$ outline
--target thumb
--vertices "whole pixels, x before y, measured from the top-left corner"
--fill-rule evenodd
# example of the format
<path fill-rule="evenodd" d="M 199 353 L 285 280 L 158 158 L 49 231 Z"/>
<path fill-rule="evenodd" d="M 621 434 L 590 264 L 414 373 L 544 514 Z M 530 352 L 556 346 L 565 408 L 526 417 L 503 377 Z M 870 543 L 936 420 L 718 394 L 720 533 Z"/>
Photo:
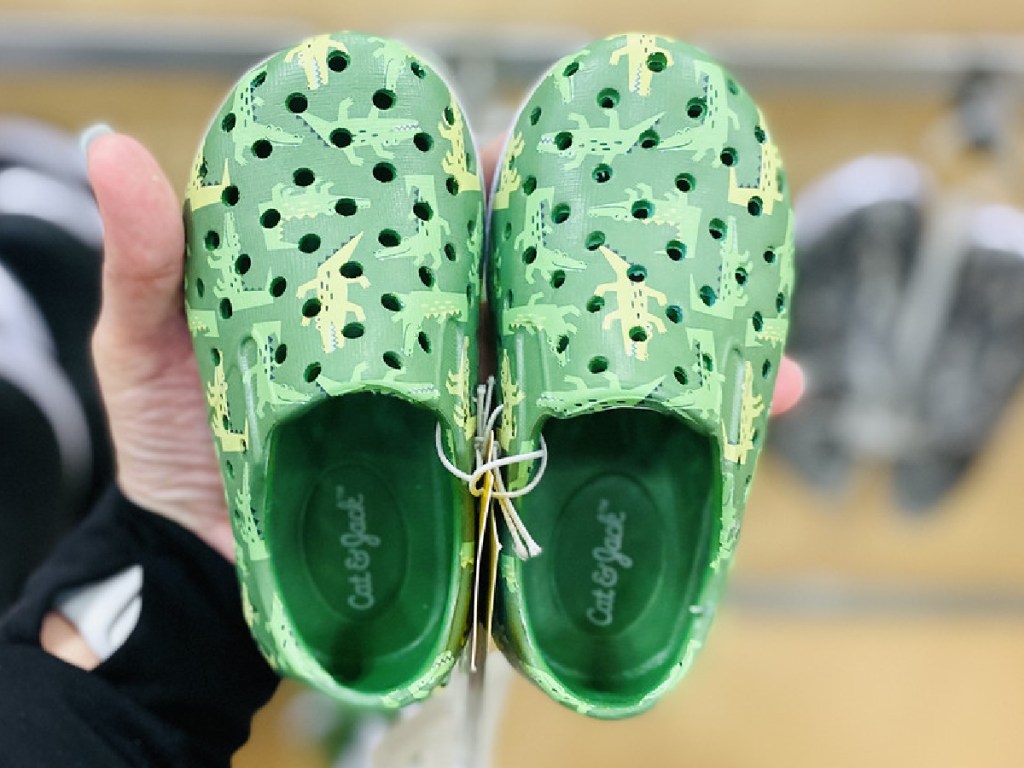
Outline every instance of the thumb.
<path fill-rule="evenodd" d="M 184 236 L 179 203 L 168 179 L 153 156 L 137 141 L 124 135 L 108 134 L 93 140 L 86 150 L 89 174 L 104 226 L 103 301 L 97 330 L 119 346 L 132 350 L 166 340 L 169 324 L 181 323 Z"/>

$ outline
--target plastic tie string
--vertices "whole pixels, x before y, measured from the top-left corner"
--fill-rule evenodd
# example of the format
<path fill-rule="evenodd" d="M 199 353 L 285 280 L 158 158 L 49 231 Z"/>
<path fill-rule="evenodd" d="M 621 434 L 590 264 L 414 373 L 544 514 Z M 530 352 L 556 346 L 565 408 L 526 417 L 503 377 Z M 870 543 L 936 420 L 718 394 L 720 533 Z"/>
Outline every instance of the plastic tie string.
<path fill-rule="evenodd" d="M 488 382 L 477 387 L 477 430 L 474 440 L 474 470 L 470 473 L 460 470 L 446 455 L 443 447 L 441 425 L 436 426 L 435 443 L 438 456 L 443 466 L 454 476 L 465 483 L 471 494 L 478 499 L 478 518 L 473 593 L 473 616 L 470 667 L 473 672 L 477 670 L 478 638 L 478 614 L 485 542 L 490 535 L 495 556 L 501 548 L 497 530 L 497 515 L 495 508 L 500 511 L 511 539 L 516 556 L 525 561 L 540 554 L 542 549 L 532 537 L 516 511 L 512 500 L 528 494 L 540 483 L 547 464 L 547 447 L 542 435 L 538 450 L 503 457 L 495 432 L 495 426 L 504 409 L 504 405 L 494 405 L 494 378 L 489 376 Z M 539 460 L 540 464 L 533 478 L 524 487 L 511 491 L 507 490 L 501 472 L 502 468 L 517 464 L 534 462 Z M 487 637 L 491 633 L 498 560 L 497 556 L 492 558 L 489 577 L 486 622 Z"/>

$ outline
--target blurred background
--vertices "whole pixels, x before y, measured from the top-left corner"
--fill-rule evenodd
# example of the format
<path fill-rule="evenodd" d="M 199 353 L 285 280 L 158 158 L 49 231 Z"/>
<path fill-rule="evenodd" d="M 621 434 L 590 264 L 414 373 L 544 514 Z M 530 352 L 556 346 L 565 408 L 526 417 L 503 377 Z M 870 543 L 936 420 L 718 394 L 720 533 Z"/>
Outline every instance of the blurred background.
<path fill-rule="evenodd" d="M 993 0 L 936 4 L 922 0 L 813 3 L 808 0 L 678 3 L 548 0 L 355 3 L 179 0 L 0 0 L 0 111 L 74 134 L 98 120 L 136 136 L 152 149 L 181 190 L 206 123 L 234 79 L 256 60 L 308 33 L 348 28 L 400 37 L 448 69 L 482 142 L 509 123 L 521 95 L 552 61 L 599 35 L 638 29 L 688 39 L 720 57 L 762 104 L 785 160 L 798 205 L 798 290 L 793 302 L 792 352 L 809 373 L 808 396 L 798 410 L 775 422 L 747 515 L 730 591 L 701 657 L 684 683 L 649 714 L 621 723 L 594 722 L 563 710 L 525 682 L 513 680 L 496 738 L 494 764 L 503 768 L 636 765 L 708 767 L 1024 766 L 1024 494 L 1017 482 L 1024 473 L 1024 122 L 1024 4 Z M 253 738 L 234 763 L 241 768 L 331 766 L 346 728 L 331 710 L 288 683 L 256 722 Z M 21 157 L 34 139 L 14 138 L 0 130 L 0 246 L 26 214 L 3 193 L 5 168 L 46 162 Z M 74 224 L 91 215 L 69 201 L 65 220 L 51 222 L 44 259 L 66 258 L 71 247 L 99 256 L 94 236 Z M 74 369 L 79 339 L 58 310 L 43 307 L 61 363 Z M 110 463 L 96 448 L 91 473 L 66 493 L 85 500 Z M 95 285 L 83 276 L 67 290 L 81 290 L 83 317 L 94 311 Z M 103 430 L 86 396 L 85 419 L 98 446 Z M 55 536 L 67 520 L 55 520 L 38 537 Z M 29 478 L 5 479 L 23 496 Z M 69 379 L 88 391 L 87 375 L 78 370 Z"/>

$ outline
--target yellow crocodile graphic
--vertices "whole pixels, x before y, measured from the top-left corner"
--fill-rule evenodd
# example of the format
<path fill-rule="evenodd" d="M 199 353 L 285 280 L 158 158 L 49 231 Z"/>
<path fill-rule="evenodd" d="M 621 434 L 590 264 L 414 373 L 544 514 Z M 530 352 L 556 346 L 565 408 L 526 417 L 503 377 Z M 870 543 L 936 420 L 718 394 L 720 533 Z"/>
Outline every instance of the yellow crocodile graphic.
<path fill-rule="evenodd" d="M 764 411 L 764 405 L 763 398 L 753 393 L 753 375 L 752 364 L 745 360 L 743 370 L 743 383 L 739 414 L 733 414 L 733 418 L 738 420 L 734 442 L 729 439 L 728 430 L 723 422 L 723 459 L 738 464 L 744 464 L 749 454 L 755 447 L 754 438 L 756 433 L 755 422 Z"/>
<path fill-rule="evenodd" d="M 242 472 L 242 483 L 235 496 L 234 522 L 235 520 L 236 541 L 245 546 L 245 562 L 254 562 L 267 559 L 269 554 L 257 521 L 252 503 L 250 471 L 249 462 L 244 462 Z"/>
<path fill-rule="evenodd" d="M 627 355 L 642 361 L 648 359 L 648 341 L 654 333 L 663 333 L 667 330 L 662 320 L 648 310 L 648 304 L 652 299 L 662 306 L 667 305 L 667 297 L 662 293 L 648 286 L 644 274 L 637 272 L 630 273 L 631 265 L 615 252 L 603 245 L 599 249 L 615 275 L 615 280 L 598 286 L 594 295 L 602 297 L 607 294 L 614 294 L 616 301 L 616 309 L 606 315 L 602 324 L 603 330 L 608 330 L 616 320 L 620 323 L 624 350 Z"/>
<path fill-rule="evenodd" d="M 471 441 L 476 431 L 476 419 L 471 410 L 470 375 L 469 347 L 470 339 L 464 336 L 459 358 L 458 368 L 454 371 L 449 371 L 447 375 L 446 388 L 447 392 L 455 397 L 455 404 L 453 410 L 453 419 L 455 426 L 461 429 L 467 441 Z"/>
<path fill-rule="evenodd" d="M 648 65 L 648 60 L 652 55 L 660 53 L 665 58 L 664 67 L 670 67 L 674 62 L 670 51 L 657 45 L 656 36 L 644 34 L 626 34 L 623 46 L 612 53 L 608 63 L 616 67 L 623 57 L 627 56 L 627 62 L 629 90 L 644 97 L 650 94 L 654 72 Z"/>
<path fill-rule="evenodd" d="M 451 148 L 442 161 L 442 168 L 444 172 L 455 178 L 460 191 L 477 191 L 481 189 L 480 181 L 478 175 L 469 169 L 468 155 L 465 140 L 465 132 L 463 115 L 457 103 L 450 104 L 448 113 L 454 118 L 449 126 L 447 119 L 442 119 L 438 126 L 441 136 L 450 143 Z"/>
<path fill-rule="evenodd" d="M 220 443 L 222 453 L 236 453 L 245 451 L 248 444 L 248 422 L 241 433 L 232 431 L 228 405 L 228 387 L 224 370 L 223 358 L 219 358 L 215 368 L 213 380 L 206 388 L 206 398 L 211 411 L 211 427 L 215 437 Z"/>
<path fill-rule="evenodd" d="M 220 182 L 212 184 L 205 184 L 205 163 L 200 153 L 196 158 L 194 166 L 190 177 L 185 195 L 185 200 L 193 212 L 208 206 L 221 203 L 223 199 L 223 193 L 231 184 L 228 161 L 225 159 Z"/>
<path fill-rule="evenodd" d="M 739 251 L 738 228 L 734 217 L 730 217 L 725 225 L 726 231 L 720 242 L 720 268 L 717 285 L 704 285 L 699 290 L 692 274 L 690 278 L 690 303 L 693 310 L 708 315 L 729 319 L 733 319 L 736 310 L 749 304 L 749 296 L 745 287 L 747 271 L 750 267 L 749 251 Z"/>
<path fill-rule="evenodd" d="M 709 329 L 688 328 L 687 337 L 695 361 L 689 370 L 693 377 L 686 383 L 687 390 L 667 400 L 665 405 L 674 410 L 694 410 L 704 419 L 719 419 L 722 404 L 724 375 L 717 370 L 714 334 Z"/>
<path fill-rule="evenodd" d="M 512 167 L 524 148 L 524 140 L 521 133 L 517 133 L 513 138 L 506 152 L 506 162 L 502 167 L 497 191 L 492 199 L 492 210 L 506 209 L 509 207 L 511 194 L 520 188 L 521 182 L 521 177 L 517 169 Z"/>
<path fill-rule="evenodd" d="M 500 367 L 500 388 L 502 403 L 504 405 L 497 433 L 499 444 L 504 452 L 508 452 L 513 441 L 517 437 L 518 427 L 515 417 L 515 408 L 524 401 L 525 396 L 523 391 L 512 378 L 512 369 L 507 348 L 503 352 Z"/>
<path fill-rule="evenodd" d="M 235 160 L 240 165 L 246 165 L 248 161 L 248 152 L 257 141 L 267 141 L 272 144 L 287 145 L 297 145 L 302 143 L 302 138 L 272 124 L 258 122 L 256 118 L 256 108 L 263 105 L 265 101 L 254 93 L 267 73 L 263 71 L 254 75 L 252 80 L 237 87 L 234 92 L 231 111 L 235 121 L 230 133 L 235 149 Z"/>
<path fill-rule="evenodd" d="M 185 312 L 190 335 L 194 338 L 200 335 L 213 338 L 219 337 L 219 330 L 216 320 L 216 313 L 211 310 L 200 310 L 192 308 L 186 299 L 185 306 Z"/>
<path fill-rule="evenodd" d="M 341 269 L 352 257 L 363 235 L 361 231 L 317 268 L 316 277 L 298 287 L 295 295 L 300 299 L 314 291 L 321 308 L 313 319 L 321 336 L 324 351 L 329 353 L 344 346 L 345 338 L 341 332 L 350 313 L 359 321 L 365 320 L 365 314 L 361 306 L 349 300 L 348 296 L 351 283 L 355 283 L 365 289 L 371 285 L 365 274 L 350 278 L 343 275 Z M 311 318 L 303 314 L 302 325 L 307 327 Z"/>
<path fill-rule="evenodd" d="M 760 159 L 758 179 L 756 186 L 747 186 L 738 184 L 736 166 L 730 167 L 730 179 L 728 195 L 729 202 L 746 208 L 752 196 L 757 196 L 761 199 L 763 215 L 771 215 L 775 204 L 783 202 L 784 198 L 778 183 L 781 170 L 781 159 L 777 146 L 766 135 L 760 149 Z M 763 114 L 758 110 L 759 127 L 764 125 Z"/>
<path fill-rule="evenodd" d="M 329 73 L 328 58 L 332 53 L 339 52 L 345 54 L 349 53 L 346 46 L 341 42 L 333 40 L 330 35 L 318 35 L 306 39 L 287 52 L 284 59 L 286 63 L 296 62 L 303 69 L 309 90 L 316 90 L 327 84 Z"/>
<path fill-rule="evenodd" d="M 469 300 L 465 292 L 461 291 L 450 292 L 441 290 L 436 286 L 430 290 L 416 291 L 398 295 L 402 308 L 392 316 L 393 321 L 402 323 L 403 333 L 403 346 L 405 354 L 412 353 L 418 337 L 423 330 L 427 320 L 437 319 L 443 331 L 445 321 L 449 318 L 462 321 L 468 318 Z"/>

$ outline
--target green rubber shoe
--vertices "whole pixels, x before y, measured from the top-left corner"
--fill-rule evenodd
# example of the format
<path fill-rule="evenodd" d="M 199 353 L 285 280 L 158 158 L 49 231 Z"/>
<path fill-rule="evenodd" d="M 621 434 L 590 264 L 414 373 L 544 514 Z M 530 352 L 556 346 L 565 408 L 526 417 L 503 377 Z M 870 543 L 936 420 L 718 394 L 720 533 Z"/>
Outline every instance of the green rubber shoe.
<path fill-rule="evenodd" d="M 187 229 L 186 308 L 233 520 L 245 612 L 257 642 L 274 667 L 352 704 L 394 708 L 424 697 L 448 675 L 465 639 L 473 554 L 473 500 L 438 462 L 433 435 L 439 421 L 449 454 L 469 467 L 476 416 L 472 412 L 483 215 L 481 186 L 469 133 L 447 84 L 414 54 L 395 42 L 347 33 L 310 38 L 248 71 L 217 113 L 196 160 L 185 203 Z"/>
<path fill-rule="evenodd" d="M 787 308 L 793 277 L 792 217 L 779 156 L 758 107 L 729 74 L 700 50 L 668 39 L 633 34 L 602 40 L 558 63 L 530 96 L 509 139 L 493 199 L 490 287 L 498 328 L 501 396 L 508 418 L 501 426 L 501 447 L 512 454 L 534 450 L 543 434 L 550 458 L 541 483 L 519 503 L 522 521 L 545 551 L 524 563 L 506 545 L 501 552 L 495 638 L 519 669 L 560 702 L 590 716 L 626 717 L 647 709 L 683 676 L 704 640 L 730 565 L 765 426 L 788 323 Z M 510 472 L 509 489 L 524 487 L 530 469 Z"/>

